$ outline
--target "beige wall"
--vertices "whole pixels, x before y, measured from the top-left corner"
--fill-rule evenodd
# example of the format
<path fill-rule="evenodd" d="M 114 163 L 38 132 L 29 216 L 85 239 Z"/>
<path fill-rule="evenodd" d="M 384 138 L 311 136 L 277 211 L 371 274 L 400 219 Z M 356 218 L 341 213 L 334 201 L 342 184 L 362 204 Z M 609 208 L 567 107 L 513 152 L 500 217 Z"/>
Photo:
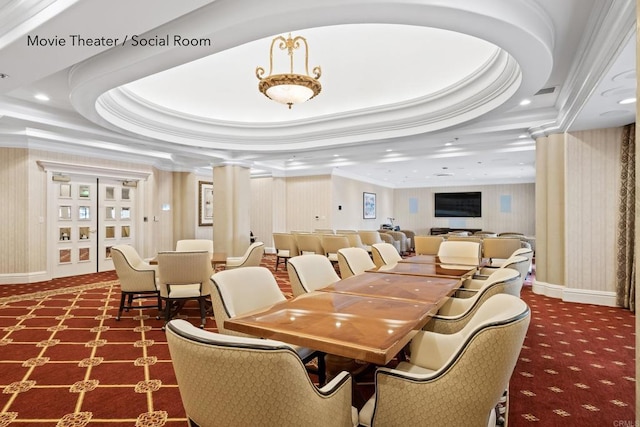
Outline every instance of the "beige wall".
<path fill-rule="evenodd" d="M 566 136 L 566 217 L 564 221 L 566 233 L 566 274 L 565 283 L 567 287 L 589 290 L 614 292 L 616 279 L 615 260 L 620 172 L 620 158 L 622 127 L 570 133 Z"/>
<path fill-rule="evenodd" d="M 496 185 L 474 186 L 418 188 L 395 190 L 395 199 L 394 214 L 397 225 L 404 229 L 411 230 L 421 235 L 428 235 L 432 227 L 474 228 L 497 232 L 520 232 L 527 235 L 535 235 L 535 184 L 515 184 L 511 185 Z M 466 192 L 479 190 L 482 194 L 482 218 L 435 218 L 434 213 L 434 192 Z M 510 196 L 511 204 L 511 212 L 501 212 L 501 196 Z M 417 212 L 412 213 L 410 209 L 411 198 L 417 203 Z"/>
<path fill-rule="evenodd" d="M 334 175 L 332 178 L 332 186 L 333 198 L 330 205 L 333 221 L 325 228 L 342 229 L 349 229 L 378 230 L 381 224 L 389 222 L 388 217 L 393 217 L 394 213 L 394 206 L 395 194 L 393 189 Z M 363 192 L 376 193 L 376 219 L 363 219 Z M 342 210 L 337 210 L 340 205 Z"/>

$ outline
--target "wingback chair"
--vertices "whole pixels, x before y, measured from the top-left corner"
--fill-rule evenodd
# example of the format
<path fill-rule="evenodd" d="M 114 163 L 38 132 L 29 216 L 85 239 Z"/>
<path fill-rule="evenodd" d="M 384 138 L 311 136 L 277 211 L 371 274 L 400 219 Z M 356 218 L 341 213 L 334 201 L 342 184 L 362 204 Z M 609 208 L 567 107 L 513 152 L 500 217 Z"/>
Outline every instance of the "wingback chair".
<path fill-rule="evenodd" d="M 487 300 L 476 313 L 471 321 L 459 332 L 446 335 L 425 331 L 418 332 L 411 342 L 410 362 L 400 362 L 396 369 L 378 368 L 375 377 L 375 394 L 362 408 L 359 415 L 360 424 L 364 426 L 378 426 L 391 425 L 398 426 L 421 425 L 454 426 L 482 426 L 495 425 L 495 408 L 503 395 L 518 359 L 530 320 L 530 309 L 521 299 L 507 294 L 498 294 Z"/>
<path fill-rule="evenodd" d="M 243 256 L 237 257 L 227 257 L 225 269 L 233 269 L 243 267 L 255 266 L 259 266 L 263 257 L 264 253 L 264 242 L 253 242 L 248 248 Z"/>
<path fill-rule="evenodd" d="M 160 313 L 162 310 L 162 302 L 157 282 L 157 268 L 143 261 L 137 252 L 132 246 L 126 245 L 116 245 L 111 248 L 111 255 L 120 284 L 121 292 L 121 298 L 118 313 L 115 320 L 120 320 L 123 310 L 150 308 L 157 308 Z M 157 303 L 151 304 L 133 306 L 133 301 L 148 298 L 155 298 Z"/>
<path fill-rule="evenodd" d="M 331 261 L 325 256 L 313 254 L 298 256 L 290 259 L 289 264 L 288 273 L 292 290 L 294 296 L 296 296 L 317 290 L 317 289 L 325 287 L 340 280 Z"/>
<path fill-rule="evenodd" d="M 179 302 L 190 299 L 195 299 L 199 303 L 201 322 L 199 327 L 204 328 L 206 321 L 206 300 L 209 294 L 209 279 L 213 272 L 211 264 L 211 254 L 207 251 L 198 251 L 176 252 L 159 252 L 158 257 L 158 268 L 161 297 L 165 300 L 165 323 L 170 320 L 174 302 Z"/>
<path fill-rule="evenodd" d="M 330 382 L 319 388 L 312 383 L 298 354 L 289 344 L 273 340 L 225 335 L 198 329 L 184 320 L 172 320 L 167 326 L 167 342 L 182 402 L 190 424 L 202 427 L 225 426 L 297 426 L 310 425 L 345 427 L 358 425 L 357 410 L 352 407 L 352 381 L 348 372 L 341 372 Z"/>
<path fill-rule="evenodd" d="M 208 239 L 183 239 L 177 241 L 176 246 L 176 251 L 182 252 L 185 251 L 208 251 L 211 255 L 214 251 L 213 241 Z"/>

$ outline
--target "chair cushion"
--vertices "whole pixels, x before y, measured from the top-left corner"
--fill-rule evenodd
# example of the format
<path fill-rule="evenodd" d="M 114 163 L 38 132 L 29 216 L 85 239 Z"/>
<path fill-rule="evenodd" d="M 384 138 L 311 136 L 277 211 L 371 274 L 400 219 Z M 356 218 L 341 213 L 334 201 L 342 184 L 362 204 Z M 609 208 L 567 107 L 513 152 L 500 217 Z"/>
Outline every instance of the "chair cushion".
<path fill-rule="evenodd" d="M 290 257 L 290 252 L 289 250 L 285 250 L 281 249 L 282 250 L 278 250 L 277 255 L 279 257 Z"/>
<path fill-rule="evenodd" d="M 190 284 L 188 285 L 176 285 L 170 286 L 169 298 L 192 298 L 201 296 L 200 289 L 200 284 Z"/>

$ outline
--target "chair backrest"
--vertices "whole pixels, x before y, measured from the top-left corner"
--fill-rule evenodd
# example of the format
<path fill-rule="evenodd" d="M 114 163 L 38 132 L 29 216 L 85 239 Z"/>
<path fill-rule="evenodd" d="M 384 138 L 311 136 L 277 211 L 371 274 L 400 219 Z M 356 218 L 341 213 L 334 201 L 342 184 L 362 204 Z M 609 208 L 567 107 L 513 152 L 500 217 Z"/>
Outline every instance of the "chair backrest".
<path fill-rule="evenodd" d="M 352 247 L 360 248 L 364 249 L 365 247 L 361 239 L 359 234 L 356 232 L 352 232 L 354 233 L 346 233 L 345 235 L 347 238 L 349 242 L 349 246 Z"/>
<path fill-rule="evenodd" d="M 518 249 L 512 253 L 510 258 L 516 256 L 522 256 L 526 258 L 528 262 L 528 266 L 527 271 L 531 271 L 531 269 L 533 258 L 534 253 L 532 249 L 528 247 L 523 247 L 519 249 Z"/>
<path fill-rule="evenodd" d="M 135 249 L 129 245 L 116 245 L 111 248 L 111 255 L 114 265 L 122 290 L 126 292 L 131 291 L 156 291 L 155 281 L 157 268 L 144 262 Z"/>
<path fill-rule="evenodd" d="M 206 239 L 185 239 L 181 240 L 178 240 L 176 244 L 176 251 L 182 252 L 185 251 L 208 251 L 211 255 L 214 251 L 213 242 L 214 241 Z"/>
<path fill-rule="evenodd" d="M 359 234 L 364 245 L 370 246 L 376 243 L 380 243 L 382 242 L 380 234 L 378 231 L 366 230 L 359 230 L 358 233 Z"/>
<path fill-rule="evenodd" d="M 240 316 L 251 311 L 272 305 L 285 299 L 272 273 L 267 268 L 254 266 L 236 269 L 220 271 L 211 276 L 210 289 L 212 304 L 217 327 L 221 333 L 236 335 L 243 335 L 224 328 L 224 321 L 230 318 Z"/>
<path fill-rule="evenodd" d="M 376 266 L 379 267 L 386 265 L 395 265 L 398 261 L 402 259 L 395 246 L 391 244 L 387 243 L 378 243 L 373 245 L 372 246 L 372 251 L 373 261 Z"/>
<path fill-rule="evenodd" d="M 500 268 L 501 269 L 512 269 L 517 271 L 521 276 L 524 281 L 529 271 L 529 266 L 530 264 L 528 260 L 525 256 L 520 256 L 516 255 L 511 257 L 504 262 Z"/>
<path fill-rule="evenodd" d="M 453 235 L 447 237 L 447 241 L 464 241 L 477 243 L 481 245 L 483 241 L 484 240 L 480 237 L 476 236 L 461 236 Z"/>
<path fill-rule="evenodd" d="M 208 281 L 213 271 L 211 264 L 211 256 L 209 252 L 205 251 L 192 251 L 186 252 L 168 251 L 158 253 L 158 272 L 161 296 L 166 298 L 169 294 L 168 287 L 183 285 L 200 284 L 200 295 L 209 295 Z"/>
<path fill-rule="evenodd" d="M 166 327 L 167 342 L 182 401 L 187 417 L 197 425 L 205 427 L 213 425 L 230 426 L 255 426 L 268 424 L 281 426 L 304 425 L 332 425 L 347 426 L 352 425 L 351 390 L 351 378 L 345 375 L 338 385 L 327 393 L 318 390 L 310 380 L 304 365 L 296 351 L 286 344 L 278 341 L 244 337 L 235 337 L 198 329 L 184 320 L 172 320 Z M 221 395 L 229 404 L 220 404 Z"/>
<path fill-rule="evenodd" d="M 480 259 L 481 255 L 481 246 L 478 242 L 462 241 L 450 241 L 448 240 L 441 243 L 437 255 L 440 257 L 461 257 L 470 258 L 472 257 Z"/>
<path fill-rule="evenodd" d="M 264 242 L 253 242 L 248 248 L 245 253 L 238 261 L 233 263 L 227 262 L 226 269 L 233 269 L 241 267 L 259 266 L 263 257 L 264 253 Z"/>
<path fill-rule="evenodd" d="M 426 374 L 414 373 L 410 374 L 397 370 L 381 368 L 376 373 L 376 387 L 390 392 L 378 397 L 373 414 L 373 425 L 410 425 L 417 420 L 428 419 L 430 424 L 453 426 L 487 425 L 498 402 L 507 387 L 520 353 L 530 321 L 530 310 L 522 300 L 511 295 L 499 294 L 492 297 L 484 303 L 464 330 L 452 335 L 435 334 L 430 332 L 419 332 L 411 341 L 411 363 L 435 372 Z"/>
<path fill-rule="evenodd" d="M 382 241 L 382 242 L 394 245 L 395 240 L 392 235 L 388 234 L 385 232 L 380 232 L 379 234 Z"/>
<path fill-rule="evenodd" d="M 321 236 L 321 241 L 324 252 L 327 257 L 333 258 L 332 260 L 337 261 L 337 253 L 339 249 L 351 247 L 347 236 L 343 235 L 328 235 L 326 234 Z"/>
<path fill-rule="evenodd" d="M 285 255 L 291 257 L 299 255 L 298 247 L 294 235 L 289 233 L 273 233 L 274 245 L 276 253 L 280 254 L 281 251 L 285 251 L 281 256 Z"/>
<path fill-rule="evenodd" d="M 297 234 L 296 239 L 298 247 L 300 254 L 311 253 L 319 254 L 324 256 L 324 250 L 321 243 L 320 235 L 311 233 L 307 234 Z"/>
<path fill-rule="evenodd" d="M 319 234 L 336 234 L 334 229 L 323 229 L 319 228 L 321 229 L 314 229 L 314 233 Z"/>
<path fill-rule="evenodd" d="M 346 248 L 338 250 L 338 262 L 340 271 L 340 275 L 342 279 L 358 274 L 360 274 L 369 269 L 372 269 L 376 267 L 367 251 L 361 248 Z"/>
<path fill-rule="evenodd" d="M 310 254 L 291 258 L 288 265 L 288 274 L 293 294 L 295 296 L 314 291 L 327 286 L 340 280 L 331 261 L 325 256 L 314 254 Z"/>
<path fill-rule="evenodd" d="M 416 255 L 437 255 L 440 245 L 444 240 L 444 236 L 414 236 L 415 244 L 415 251 Z"/>
<path fill-rule="evenodd" d="M 485 238 L 483 241 L 483 255 L 485 258 L 496 259 L 508 259 L 513 253 L 513 252 L 521 248 L 521 241 L 517 238 L 502 238 L 496 237 L 494 238 Z"/>

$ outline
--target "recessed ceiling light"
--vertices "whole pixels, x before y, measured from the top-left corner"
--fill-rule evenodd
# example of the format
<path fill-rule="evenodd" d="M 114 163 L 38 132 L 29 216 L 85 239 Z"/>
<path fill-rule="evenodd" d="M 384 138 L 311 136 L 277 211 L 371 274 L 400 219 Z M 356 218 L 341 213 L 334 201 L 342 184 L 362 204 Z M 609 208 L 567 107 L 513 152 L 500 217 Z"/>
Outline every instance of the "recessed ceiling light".
<path fill-rule="evenodd" d="M 620 101 L 618 103 L 622 105 L 635 103 L 636 102 L 636 98 L 634 97 L 630 98 L 627 98 Z"/>
<path fill-rule="evenodd" d="M 49 101 L 50 99 L 47 95 L 40 93 L 34 96 L 35 99 L 42 101 Z"/>
<path fill-rule="evenodd" d="M 521 139 L 525 138 L 528 138 L 528 135 L 526 134 L 522 134 L 517 137 Z"/>
<path fill-rule="evenodd" d="M 394 150 L 390 149 L 387 149 L 384 151 L 388 152 L 392 152 Z"/>
<path fill-rule="evenodd" d="M 337 154 L 333 154 L 333 157 L 339 157 L 339 155 Z"/>
<path fill-rule="evenodd" d="M 531 102 L 531 100 L 529 99 L 523 99 L 520 103 L 521 106 L 529 105 Z"/>
<path fill-rule="evenodd" d="M 448 142 L 443 145 L 447 146 L 450 146 L 454 143 L 450 142 Z"/>

